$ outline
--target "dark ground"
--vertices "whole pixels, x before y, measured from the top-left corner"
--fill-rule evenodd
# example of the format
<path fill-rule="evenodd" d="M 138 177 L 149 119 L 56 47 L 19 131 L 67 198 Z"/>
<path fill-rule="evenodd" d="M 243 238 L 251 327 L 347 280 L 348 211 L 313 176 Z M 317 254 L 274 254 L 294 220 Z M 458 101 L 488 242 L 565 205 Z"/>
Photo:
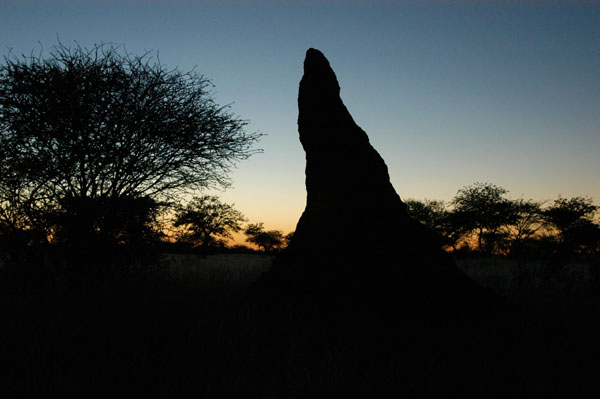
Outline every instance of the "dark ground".
<path fill-rule="evenodd" d="M 243 294 L 248 282 L 207 284 L 197 279 L 165 278 L 165 270 L 119 272 L 109 271 L 79 274 L 66 273 L 59 279 L 25 277 L 21 270 L 11 270 L 1 269 L 0 387 L 3 397 L 51 397 L 68 395 L 108 397 L 145 394 L 154 397 L 310 397 L 347 397 L 363 394 L 375 397 L 403 394 L 407 397 L 445 397 L 449 396 L 503 398 L 599 397 L 597 364 L 600 358 L 600 306 L 594 289 L 575 299 L 556 297 L 541 301 L 525 299 L 513 303 L 511 313 L 479 322 L 452 319 L 416 320 L 399 315 L 394 323 L 383 323 L 357 311 L 356 317 L 336 321 L 303 318 L 280 309 L 269 315 L 243 305 Z"/>

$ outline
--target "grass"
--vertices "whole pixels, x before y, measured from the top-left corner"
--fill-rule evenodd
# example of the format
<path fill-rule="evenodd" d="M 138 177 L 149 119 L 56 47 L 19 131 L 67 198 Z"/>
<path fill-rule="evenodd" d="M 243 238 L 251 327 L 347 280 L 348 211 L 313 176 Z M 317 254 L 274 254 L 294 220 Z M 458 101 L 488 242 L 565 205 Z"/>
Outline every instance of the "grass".
<path fill-rule="evenodd" d="M 560 303 L 578 305 L 600 305 L 598 290 L 600 286 L 600 265 L 597 260 L 572 258 L 566 259 L 532 259 L 526 261 L 503 257 L 467 257 L 457 259 L 457 265 L 474 280 L 516 303 L 525 304 L 546 304 L 550 307 L 555 307 Z"/>
<path fill-rule="evenodd" d="M 363 320 L 337 325 L 296 319 L 293 314 L 277 314 L 270 320 L 256 318 L 251 310 L 240 305 L 246 288 L 271 264 L 273 257 L 252 254 L 188 255 L 164 255 L 158 265 L 148 271 L 127 273 L 108 271 L 89 277 L 62 275 L 51 283 L 23 285 L 23 276 L 4 267 L 0 272 L 2 325 L 0 330 L 1 386 L 5 397 L 150 395 L 156 397 L 346 397 L 360 394 L 383 397 L 393 393 L 413 397 L 465 396 L 482 397 L 582 397 L 599 393 L 594 381 L 596 362 L 600 357 L 600 308 L 598 298 L 598 264 L 588 260 L 518 262 L 502 258 L 464 258 L 457 262 L 474 279 L 500 293 L 522 309 L 527 316 L 491 326 L 465 326 L 452 321 L 416 326 L 414 321 L 400 319 L 398 325 L 383 326 Z"/>

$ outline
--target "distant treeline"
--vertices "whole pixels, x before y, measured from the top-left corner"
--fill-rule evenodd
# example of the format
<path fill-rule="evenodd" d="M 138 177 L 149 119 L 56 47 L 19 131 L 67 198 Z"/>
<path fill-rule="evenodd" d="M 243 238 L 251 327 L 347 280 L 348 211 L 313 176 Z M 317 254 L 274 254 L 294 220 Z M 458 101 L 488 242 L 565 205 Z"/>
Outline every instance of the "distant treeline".
<path fill-rule="evenodd" d="M 188 252 L 193 251 L 205 253 L 227 250 L 250 252 L 255 249 L 240 244 L 228 245 L 234 233 L 242 232 L 246 237 L 246 241 L 263 252 L 276 252 L 288 244 L 294 233 L 285 234 L 279 230 L 265 230 L 263 223 L 248 223 L 244 215 L 231 204 L 222 203 L 217 196 L 203 195 L 193 198 L 185 204 L 175 202 L 159 203 L 146 197 L 136 198 L 107 199 L 103 198 L 70 200 L 66 209 L 54 209 L 34 214 L 19 201 L 4 201 L 0 203 L 0 250 L 7 254 L 20 253 L 24 250 L 46 247 L 57 247 L 84 253 L 92 253 L 117 250 L 138 250 L 145 251 L 151 248 L 162 251 Z"/>
<path fill-rule="evenodd" d="M 600 251 L 600 226 L 595 218 L 598 208 L 590 198 L 580 196 L 569 198 L 559 197 L 552 201 L 538 201 L 524 198 L 512 199 L 507 197 L 508 190 L 493 184 L 476 182 L 472 185 L 461 188 L 450 202 L 435 200 L 420 200 L 410 199 L 406 201 L 410 215 L 432 229 L 444 250 L 459 252 L 476 252 L 484 254 L 499 254 L 517 256 L 590 255 L 598 255 Z"/>

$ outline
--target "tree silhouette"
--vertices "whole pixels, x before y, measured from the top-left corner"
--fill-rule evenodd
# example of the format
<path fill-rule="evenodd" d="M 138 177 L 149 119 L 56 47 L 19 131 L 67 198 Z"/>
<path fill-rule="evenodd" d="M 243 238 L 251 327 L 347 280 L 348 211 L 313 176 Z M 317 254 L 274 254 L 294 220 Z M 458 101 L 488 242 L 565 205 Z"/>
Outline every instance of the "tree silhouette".
<path fill-rule="evenodd" d="M 53 233 L 55 242 L 63 242 L 84 250 L 104 248 L 121 244 L 133 245 L 137 246 L 157 242 L 163 235 L 159 218 L 166 204 L 160 203 L 148 196 L 140 197 L 123 196 L 112 198 L 103 197 L 89 198 L 66 198 L 62 200 L 61 207 L 52 214 L 47 216 L 55 227 Z"/>
<path fill-rule="evenodd" d="M 558 231 L 558 237 L 561 251 L 568 253 L 593 248 L 595 242 L 597 243 L 600 228 L 594 223 L 593 218 L 595 213 L 599 207 L 593 204 L 593 200 L 590 198 L 578 197 L 568 198 L 558 197 L 550 207 L 544 210 L 543 214 L 548 223 Z"/>
<path fill-rule="evenodd" d="M 291 231 L 293 232 L 290 232 L 283 237 L 283 242 L 285 246 L 289 246 L 294 236 L 295 231 Z"/>
<path fill-rule="evenodd" d="M 466 226 L 471 222 L 461 213 L 457 213 L 450 209 L 444 201 L 436 200 L 423 200 L 409 199 L 405 201 L 408 208 L 410 216 L 431 229 L 435 234 L 442 248 L 456 251 L 463 240 L 470 232 L 471 228 Z"/>
<path fill-rule="evenodd" d="M 444 222 L 444 217 L 446 210 L 446 206 L 443 201 L 433 200 L 423 200 L 407 199 L 405 202 L 408 207 L 409 213 L 415 219 L 434 230 L 439 231 Z"/>
<path fill-rule="evenodd" d="M 535 236 L 539 232 L 547 225 L 542 210 L 543 201 L 535 201 L 531 199 L 527 200 L 520 198 L 511 202 L 510 212 L 512 216 L 507 218 L 508 220 L 507 225 L 510 238 L 510 252 L 516 255 L 521 255 L 525 252 L 527 245 Z"/>
<path fill-rule="evenodd" d="M 459 190 L 451 204 L 455 206 L 448 208 L 443 201 L 409 199 L 405 201 L 410 215 L 436 233 L 445 249 L 459 250 L 461 244 L 468 243 L 469 239 L 474 237 L 480 252 L 509 254 L 518 256 L 555 253 L 557 250 L 565 254 L 576 253 L 596 254 L 600 252 L 600 227 L 594 219 L 595 213 L 600 207 L 594 205 L 591 198 L 577 197 L 567 199 L 560 197 L 550 206 L 544 208 L 545 201 L 504 198 L 507 190 L 489 183 L 476 183 Z"/>
<path fill-rule="evenodd" d="M 118 211 L 127 213 L 132 199 L 147 198 L 157 201 L 171 199 L 186 191 L 229 184 L 228 173 L 234 164 L 256 152 L 251 148 L 261 135 L 245 133 L 244 127 L 247 123 L 231 114 L 228 108 L 217 105 L 211 97 L 209 80 L 193 71 L 185 72 L 164 67 L 148 53 L 138 57 L 127 52 L 121 47 L 99 43 L 90 49 L 57 44 L 46 59 L 41 56 L 6 57 L 0 68 L 0 144 L 3 154 L 0 160 L 0 180 L 17 177 L 23 215 L 98 212 L 69 225 L 68 229 L 56 227 L 74 238 L 85 236 L 87 232 L 99 228 L 92 224 L 119 204 L 126 206 Z M 105 204 L 111 204 L 107 209 L 98 209 Z M 66 220 L 59 217 L 56 222 Z"/>
<path fill-rule="evenodd" d="M 204 195 L 200 197 L 195 197 L 185 206 L 180 206 L 176 211 L 174 221 L 174 227 L 184 227 L 182 239 L 205 248 L 215 245 L 223 244 L 223 239 L 228 239 L 233 238 L 232 233 L 242 230 L 242 223 L 246 221 L 244 215 L 229 204 L 223 203 L 216 196 Z"/>
<path fill-rule="evenodd" d="M 254 244 L 263 249 L 263 251 L 268 252 L 278 249 L 283 245 L 285 239 L 282 232 L 278 230 L 265 231 L 264 228 L 263 223 L 258 223 L 254 224 L 249 224 L 245 229 L 244 233 L 247 237 L 246 241 Z"/>
<path fill-rule="evenodd" d="M 26 213 L 24 212 L 26 199 L 23 196 L 22 188 L 18 179 L 3 172 L 3 179 L 0 183 L 0 239 L 3 247 L 9 247 L 21 242 L 27 241 L 26 237 L 28 232 L 33 231 L 32 227 L 28 220 Z"/>
<path fill-rule="evenodd" d="M 450 223 L 449 214 L 446 205 L 443 201 L 424 199 L 426 200 L 407 199 L 405 202 L 408 208 L 409 215 L 431 229 L 435 234 L 439 241 L 441 247 L 454 247 L 457 240 L 457 233 L 459 230 L 454 228 Z"/>
<path fill-rule="evenodd" d="M 456 220 L 460 222 L 465 230 L 476 233 L 477 244 L 479 252 L 491 252 L 494 248 L 499 246 L 507 234 L 500 229 L 511 221 L 514 215 L 511 211 L 511 202 L 503 196 L 509 191 L 503 188 L 490 183 L 483 183 L 477 182 L 472 185 L 464 187 L 458 191 L 452 202 Z"/>

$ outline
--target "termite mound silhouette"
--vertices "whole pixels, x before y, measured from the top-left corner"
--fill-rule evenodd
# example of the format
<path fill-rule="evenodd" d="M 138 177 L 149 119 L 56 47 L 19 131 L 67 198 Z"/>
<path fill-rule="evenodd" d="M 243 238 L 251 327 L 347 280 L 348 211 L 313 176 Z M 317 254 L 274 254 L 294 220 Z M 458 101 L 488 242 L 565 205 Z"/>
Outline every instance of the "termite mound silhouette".
<path fill-rule="evenodd" d="M 391 184 L 386 164 L 370 143 L 367 135 L 355 122 L 340 98 L 340 88 L 335 74 L 325 56 L 318 50 L 310 48 L 306 53 L 303 76 L 300 83 L 298 101 L 299 110 L 298 127 L 301 142 L 306 153 L 306 180 L 307 202 L 290 245 L 277 257 L 271 270 L 262 275 L 250 289 L 249 298 L 267 306 L 287 306 L 295 315 L 313 317 L 317 314 L 327 317 L 340 317 L 345 314 L 377 314 L 391 321 L 399 315 L 428 318 L 438 316 L 475 316 L 489 314 L 502 302 L 489 291 L 479 286 L 458 269 L 452 258 L 442 250 L 429 230 L 409 216 L 407 208 Z"/>

